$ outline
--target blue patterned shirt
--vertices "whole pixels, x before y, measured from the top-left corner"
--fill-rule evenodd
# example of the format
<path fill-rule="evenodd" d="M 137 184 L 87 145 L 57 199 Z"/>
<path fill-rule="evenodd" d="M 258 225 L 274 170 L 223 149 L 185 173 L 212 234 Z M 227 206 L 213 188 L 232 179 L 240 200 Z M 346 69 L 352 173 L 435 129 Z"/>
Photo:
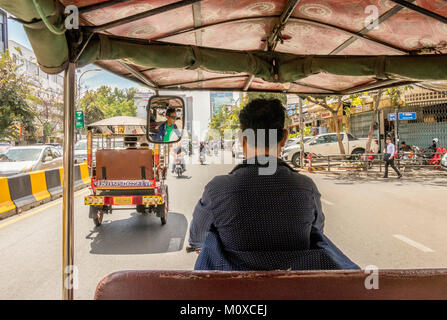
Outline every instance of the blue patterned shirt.
<path fill-rule="evenodd" d="M 235 168 L 230 174 L 213 178 L 205 188 L 202 197 L 196 205 L 190 227 L 189 244 L 195 248 L 201 248 L 210 228 L 216 231 L 225 249 L 241 252 L 248 251 L 307 250 L 310 246 L 310 236 L 312 227 L 322 233 L 325 219 L 322 209 L 319 192 L 314 182 L 309 177 L 299 174 L 281 160 L 277 159 L 277 169 L 273 175 L 259 175 L 259 165 L 243 163 Z"/>

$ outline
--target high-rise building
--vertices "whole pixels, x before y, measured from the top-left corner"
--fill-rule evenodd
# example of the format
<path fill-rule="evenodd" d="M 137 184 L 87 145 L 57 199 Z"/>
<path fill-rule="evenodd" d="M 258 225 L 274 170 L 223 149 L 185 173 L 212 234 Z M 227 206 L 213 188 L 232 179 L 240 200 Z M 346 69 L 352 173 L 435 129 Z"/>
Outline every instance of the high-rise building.
<path fill-rule="evenodd" d="M 0 52 L 3 53 L 8 47 L 8 39 L 7 34 L 8 36 L 7 23 L 7 15 L 5 11 L 0 10 Z"/>

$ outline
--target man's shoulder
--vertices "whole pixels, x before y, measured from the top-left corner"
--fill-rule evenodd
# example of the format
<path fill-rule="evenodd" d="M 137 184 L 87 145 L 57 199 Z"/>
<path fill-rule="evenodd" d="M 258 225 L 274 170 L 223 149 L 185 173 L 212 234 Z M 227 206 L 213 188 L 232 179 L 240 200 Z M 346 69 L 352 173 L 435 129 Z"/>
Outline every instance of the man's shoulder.
<path fill-rule="evenodd" d="M 221 193 L 225 189 L 230 192 L 238 190 L 238 188 L 232 188 L 241 184 L 250 183 L 247 174 L 250 175 L 249 168 L 241 168 L 229 174 L 216 176 L 206 185 L 205 189 L 210 193 L 214 193 L 216 192 Z M 314 181 L 309 177 L 294 171 L 286 167 L 281 166 L 276 174 L 268 177 L 269 183 L 276 181 L 283 186 L 285 184 L 283 183 L 290 184 L 292 188 L 303 189 L 310 191 L 314 191 L 316 187 Z M 259 176 L 265 178 L 266 176 Z"/>

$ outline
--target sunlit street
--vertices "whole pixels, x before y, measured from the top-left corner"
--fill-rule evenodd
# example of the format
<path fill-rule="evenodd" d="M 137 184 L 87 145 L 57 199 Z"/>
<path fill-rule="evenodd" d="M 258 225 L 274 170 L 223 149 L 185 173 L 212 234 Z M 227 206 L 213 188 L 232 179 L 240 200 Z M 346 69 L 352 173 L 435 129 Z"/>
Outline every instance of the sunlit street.
<path fill-rule="evenodd" d="M 390 269 L 415 268 L 438 268 L 447 265 L 447 250 L 445 246 L 445 231 L 447 227 L 447 218 L 443 210 L 442 200 L 447 189 L 447 177 L 436 178 L 425 181 L 410 179 L 384 181 L 373 178 L 354 178 L 305 173 L 315 181 L 322 195 L 322 202 L 326 218 L 325 233 L 346 255 L 363 268 L 369 265 Z M 203 188 L 215 175 L 226 174 L 232 169 L 233 165 L 195 164 L 188 167 L 184 177 L 178 178 L 169 174 L 168 181 L 170 188 L 170 210 L 167 224 L 162 226 L 159 219 L 152 215 L 144 216 L 134 210 L 116 211 L 105 217 L 101 227 L 95 227 L 88 215 L 88 207 L 84 205 L 83 196 L 87 194 L 87 190 L 77 192 L 75 199 L 75 262 L 79 277 L 78 288 L 75 292 L 75 299 L 91 299 L 98 282 L 108 274 L 120 270 L 193 270 L 197 253 L 186 253 L 188 229 L 194 207 L 201 196 Z M 0 299 L 59 299 L 61 283 L 60 269 L 61 237 L 61 201 L 58 200 L 0 222 L 0 284 Z M 26 282 L 27 286 L 17 285 Z"/>

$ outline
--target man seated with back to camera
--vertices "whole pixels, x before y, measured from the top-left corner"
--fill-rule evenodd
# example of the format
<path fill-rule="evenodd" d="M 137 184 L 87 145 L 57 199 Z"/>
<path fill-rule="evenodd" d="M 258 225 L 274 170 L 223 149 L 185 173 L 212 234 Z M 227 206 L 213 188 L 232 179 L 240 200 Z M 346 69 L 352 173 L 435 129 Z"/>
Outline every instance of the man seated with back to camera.
<path fill-rule="evenodd" d="M 288 137 L 288 132 L 285 128 L 285 110 L 279 100 L 270 100 L 258 99 L 250 102 L 240 113 L 240 128 L 244 134 L 240 134 L 245 160 L 227 175 L 217 176 L 209 182 L 195 208 L 190 228 L 188 251 L 201 250 L 195 266 L 195 270 L 266 270 L 349 269 L 358 269 L 357 265 L 352 262 L 323 235 L 325 217 L 322 210 L 319 191 L 312 179 L 296 172 L 278 156 Z M 258 148 L 256 141 L 261 139 L 262 134 L 258 133 L 258 129 L 264 129 L 265 147 Z M 276 131 L 276 139 L 270 142 L 268 138 L 270 129 Z M 255 139 L 250 139 L 248 132 L 253 132 Z"/>

